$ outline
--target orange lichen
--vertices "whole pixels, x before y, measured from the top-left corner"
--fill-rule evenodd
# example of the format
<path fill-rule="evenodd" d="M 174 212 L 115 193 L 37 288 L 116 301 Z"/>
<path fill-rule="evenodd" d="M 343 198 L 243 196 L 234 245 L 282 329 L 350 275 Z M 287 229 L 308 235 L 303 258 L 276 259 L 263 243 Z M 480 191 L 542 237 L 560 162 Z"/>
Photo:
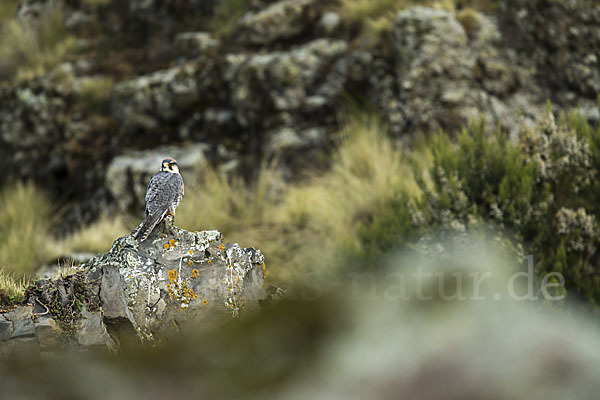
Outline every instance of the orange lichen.
<path fill-rule="evenodd" d="M 267 276 L 267 272 L 265 263 L 262 263 L 263 275 L 265 277 Z"/>
<path fill-rule="evenodd" d="M 169 249 L 169 244 L 166 243 L 163 245 L 164 249 Z"/>
<path fill-rule="evenodd" d="M 207 260 L 207 262 L 209 265 L 212 261 L 211 260 Z"/>
<path fill-rule="evenodd" d="M 189 254 L 193 254 L 194 252 L 194 250 L 189 250 Z"/>
<path fill-rule="evenodd" d="M 188 266 L 191 266 L 189 267 L 193 266 L 194 263 L 192 259 L 191 258 L 188 262 Z"/>
<path fill-rule="evenodd" d="M 169 242 L 170 246 L 174 247 L 175 245 L 175 241 L 174 239 L 170 239 Z"/>
<path fill-rule="evenodd" d="M 179 311 L 184 310 L 188 308 L 188 304 L 193 300 L 197 300 L 198 296 L 193 290 L 194 289 L 188 287 L 188 280 L 182 280 L 181 285 L 177 282 L 178 274 L 177 269 L 173 269 L 168 271 L 169 283 L 166 284 L 169 295 L 170 300 L 174 299 L 180 303 Z M 196 268 L 192 272 L 192 277 L 196 279 L 199 275 L 199 272 Z"/>
<path fill-rule="evenodd" d="M 203 305 L 206 305 L 207 304 L 207 300 L 203 300 Z"/>
<path fill-rule="evenodd" d="M 220 243 L 219 248 L 222 252 L 225 248 L 226 247 L 222 244 L 221 245 Z"/>
<path fill-rule="evenodd" d="M 168 271 L 168 277 L 171 282 L 173 282 L 177 277 L 177 270 L 175 269 Z"/>

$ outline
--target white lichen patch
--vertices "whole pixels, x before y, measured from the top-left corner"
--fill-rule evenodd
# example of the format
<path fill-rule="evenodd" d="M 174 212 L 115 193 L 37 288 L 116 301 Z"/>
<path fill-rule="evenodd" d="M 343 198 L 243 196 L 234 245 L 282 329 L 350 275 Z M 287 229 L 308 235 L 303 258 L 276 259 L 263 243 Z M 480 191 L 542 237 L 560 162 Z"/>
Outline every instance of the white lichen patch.
<path fill-rule="evenodd" d="M 197 244 L 205 244 L 208 246 L 212 242 L 218 241 L 222 239 L 222 235 L 219 231 L 215 230 L 210 230 L 212 231 L 205 231 L 197 232 L 195 233 L 196 241 Z"/>
<path fill-rule="evenodd" d="M 149 326 L 152 320 L 160 317 L 157 313 L 157 305 L 160 300 L 160 282 L 164 280 L 160 272 L 155 270 L 156 263 L 150 259 L 145 259 L 140 256 L 129 253 L 125 255 L 126 263 L 120 266 L 119 271 L 124 280 L 125 294 L 128 307 L 133 311 L 139 308 L 139 312 L 134 312 L 135 315 L 145 315 L 144 321 L 137 320 L 138 328 L 148 331 L 143 336 L 149 335 Z"/>
<path fill-rule="evenodd" d="M 225 287 L 226 297 L 224 304 L 227 309 L 230 310 L 234 318 L 238 318 L 241 308 L 245 307 L 245 301 L 240 295 L 243 291 L 243 287 L 244 279 L 257 261 L 264 262 L 264 258 L 259 251 L 245 251 L 238 244 L 234 244 L 225 249 L 224 256 L 227 265 L 227 269 L 223 281 Z"/>

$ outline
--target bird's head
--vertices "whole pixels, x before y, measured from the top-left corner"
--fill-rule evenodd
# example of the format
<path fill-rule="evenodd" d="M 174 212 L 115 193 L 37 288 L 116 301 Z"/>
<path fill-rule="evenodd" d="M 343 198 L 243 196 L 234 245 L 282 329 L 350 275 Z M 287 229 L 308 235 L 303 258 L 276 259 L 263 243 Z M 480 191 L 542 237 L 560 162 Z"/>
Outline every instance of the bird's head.
<path fill-rule="evenodd" d="M 161 170 L 161 171 L 173 173 L 179 173 L 179 169 L 178 164 L 176 160 L 172 158 L 167 158 L 162 161 Z"/>

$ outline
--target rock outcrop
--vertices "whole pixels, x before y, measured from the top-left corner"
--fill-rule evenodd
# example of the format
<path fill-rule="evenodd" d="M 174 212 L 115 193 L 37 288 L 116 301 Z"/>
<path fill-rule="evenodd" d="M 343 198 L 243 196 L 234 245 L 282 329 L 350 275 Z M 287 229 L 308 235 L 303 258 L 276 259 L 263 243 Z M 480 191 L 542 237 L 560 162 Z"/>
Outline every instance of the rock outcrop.
<path fill-rule="evenodd" d="M 501 46 L 501 36 L 495 23 L 484 15 L 471 11 L 462 22 L 451 12 L 424 8 L 414 8 L 398 14 L 395 31 L 396 71 L 400 93 L 400 102 L 405 105 L 407 122 L 420 131 L 436 131 L 442 129 L 454 131 L 480 115 L 484 116 L 491 126 L 503 126 L 516 133 L 521 121 L 513 116 L 520 114 L 531 121 L 536 119 L 541 114 L 543 101 L 532 82 L 534 81 L 529 71 L 518 66 L 517 60 L 509 64 L 505 61 L 515 58 Z"/>
<path fill-rule="evenodd" d="M 0 315 L 0 355 L 59 351 L 67 349 L 75 350 L 96 349 L 115 351 L 132 343 L 162 340 L 177 332 L 218 325 L 232 318 L 239 318 L 257 311 L 267 294 L 263 287 L 265 269 L 264 258 L 259 249 L 243 248 L 236 244 L 224 244 L 218 231 L 188 232 L 172 225 L 172 217 L 168 216 L 155 230 L 147 240 L 141 243 L 128 236 L 117 239 L 109 252 L 96 256 L 73 274 L 51 280 L 39 280 L 27 293 L 28 303 Z"/>
<path fill-rule="evenodd" d="M 318 12 L 315 6 L 318 2 L 315 0 L 282 0 L 269 5 L 265 8 L 256 12 L 249 12 L 244 15 L 237 24 L 236 35 L 242 43 L 254 45 L 266 45 L 279 40 L 291 39 L 309 30 L 318 17 Z"/>

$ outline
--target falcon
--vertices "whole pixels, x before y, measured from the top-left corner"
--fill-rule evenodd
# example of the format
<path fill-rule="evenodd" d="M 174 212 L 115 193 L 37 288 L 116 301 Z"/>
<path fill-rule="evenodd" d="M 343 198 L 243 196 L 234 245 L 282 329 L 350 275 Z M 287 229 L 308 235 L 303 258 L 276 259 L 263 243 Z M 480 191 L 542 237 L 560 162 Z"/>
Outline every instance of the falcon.
<path fill-rule="evenodd" d="M 162 161 L 161 170 L 152 176 L 149 182 L 145 198 L 146 206 L 146 217 L 142 223 L 141 227 L 135 236 L 136 240 L 142 241 L 146 240 L 156 226 L 164 217 L 168 213 L 175 215 L 175 209 L 179 204 L 184 194 L 184 185 L 183 180 L 179 172 L 178 162 L 172 158 L 167 158 Z"/>

